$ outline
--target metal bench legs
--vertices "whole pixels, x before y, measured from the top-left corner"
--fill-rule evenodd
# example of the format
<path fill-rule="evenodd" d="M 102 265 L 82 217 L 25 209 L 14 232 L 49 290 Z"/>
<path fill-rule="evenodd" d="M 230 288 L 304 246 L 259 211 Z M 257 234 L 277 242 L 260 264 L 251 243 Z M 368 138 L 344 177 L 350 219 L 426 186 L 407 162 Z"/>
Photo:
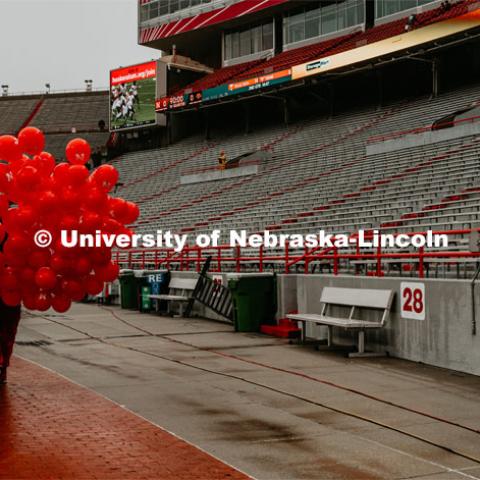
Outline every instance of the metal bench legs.
<path fill-rule="evenodd" d="M 365 331 L 363 330 L 359 330 L 358 333 L 358 344 L 357 342 L 358 347 L 357 352 L 352 352 L 348 354 L 349 358 L 362 357 L 378 357 L 385 356 L 385 352 L 365 352 Z"/>

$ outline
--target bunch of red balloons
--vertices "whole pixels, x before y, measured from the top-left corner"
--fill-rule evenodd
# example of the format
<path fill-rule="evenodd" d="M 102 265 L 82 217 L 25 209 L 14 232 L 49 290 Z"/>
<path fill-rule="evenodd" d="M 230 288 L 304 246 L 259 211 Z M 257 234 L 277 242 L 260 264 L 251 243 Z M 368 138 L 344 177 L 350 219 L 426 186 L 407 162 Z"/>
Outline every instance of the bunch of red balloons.
<path fill-rule="evenodd" d="M 69 310 L 72 301 L 80 301 L 87 295 L 101 294 L 105 282 L 110 282 L 118 277 L 119 266 L 113 262 L 111 248 L 104 245 L 88 247 L 66 247 L 61 241 L 61 231 L 65 230 L 94 235 L 98 231 L 109 234 L 133 234 L 126 226 L 134 222 L 139 216 L 138 206 L 121 198 L 109 196 L 118 181 L 118 171 L 111 165 L 102 165 L 90 173 L 86 165 L 90 158 L 91 148 L 84 139 L 75 139 L 69 142 L 66 148 L 67 162 L 57 163 L 52 155 L 44 151 L 45 137 L 39 129 L 27 126 L 15 137 L 10 135 L 0 136 L 0 243 L 3 247 L 0 257 L 0 296 L 6 305 L 15 306 L 21 303 L 28 309 L 45 311 L 51 307 L 60 313 Z M 48 234 L 37 234 L 45 230 L 52 236 L 48 246 L 38 246 L 40 242 L 49 240 Z"/>

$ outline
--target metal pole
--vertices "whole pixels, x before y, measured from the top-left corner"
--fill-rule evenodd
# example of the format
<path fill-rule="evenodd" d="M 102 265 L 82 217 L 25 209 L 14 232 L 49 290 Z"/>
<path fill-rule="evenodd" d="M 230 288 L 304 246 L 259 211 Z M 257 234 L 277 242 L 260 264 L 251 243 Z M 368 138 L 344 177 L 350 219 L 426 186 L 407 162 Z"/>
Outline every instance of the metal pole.
<path fill-rule="evenodd" d="M 285 246 L 285 273 L 288 274 L 289 272 L 289 241 L 286 241 Z"/>
<path fill-rule="evenodd" d="M 262 273 L 263 271 L 263 245 L 260 245 L 259 254 L 259 272 Z"/>

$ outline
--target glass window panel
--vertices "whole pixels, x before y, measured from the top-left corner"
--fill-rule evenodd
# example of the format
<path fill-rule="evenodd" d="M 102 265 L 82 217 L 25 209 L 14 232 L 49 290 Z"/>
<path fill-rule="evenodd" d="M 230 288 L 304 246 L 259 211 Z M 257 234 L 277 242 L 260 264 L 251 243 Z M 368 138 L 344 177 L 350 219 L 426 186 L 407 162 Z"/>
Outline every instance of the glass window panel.
<path fill-rule="evenodd" d="M 346 28 L 347 24 L 346 23 L 346 11 L 345 2 L 344 4 L 338 5 L 337 12 L 337 30 L 342 30 L 340 29 Z"/>
<path fill-rule="evenodd" d="M 155 1 L 156 2 L 151 2 L 149 6 L 150 6 L 149 17 L 150 19 L 158 17 L 161 13 L 159 6 L 159 2 Z"/>
<path fill-rule="evenodd" d="M 238 32 L 237 32 L 233 33 L 232 34 L 232 57 L 230 58 L 236 58 L 240 56 L 239 34 Z"/>
<path fill-rule="evenodd" d="M 226 34 L 224 38 L 224 60 L 228 60 L 232 58 L 232 34 Z"/>
<path fill-rule="evenodd" d="M 160 15 L 165 15 L 169 13 L 169 7 L 168 2 L 162 0 L 158 3 L 160 3 L 159 12 Z"/>
<path fill-rule="evenodd" d="M 314 9 L 306 12 L 305 19 L 305 39 L 316 37 L 320 35 L 320 9 Z"/>
<path fill-rule="evenodd" d="M 170 0 L 169 12 L 172 13 L 173 13 L 179 10 L 179 0 Z"/>
<path fill-rule="evenodd" d="M 261 26 L 257 26 L 252 29 L 252 53 L 254 53 L 262 51 L 262 28 Z"/>
<path fill-rule="evenodd" d="M 337 24 L 336 19 L 336 5 L 330 5 L 322 9 L 321 15 L 321 33 L 324 34 L 330 33 L 336 31 Z"/>
<path fill-rule="evenodd" d="M 266 50 L 273 49 L 273 22 L 269 22 L 269 23 L 264 24 L 262 28 L 262 32 L 263 40 L 262 39 L 263 50 Z"/>
<path fill-rule="evenodd" d="M 305 17 L 303 12 L 301 14 L 290 17 L 289 22 L 287 35 L 288 39 L 288 43 L 292 43 L 300 41 L 305 39 Z"/>
<path fill-rule="evenodd" d="M 240 32 L 240 56 L 243 56 L 248 55 L 252 53 L 251 42 L 251 30 L 248 30 Z"/>

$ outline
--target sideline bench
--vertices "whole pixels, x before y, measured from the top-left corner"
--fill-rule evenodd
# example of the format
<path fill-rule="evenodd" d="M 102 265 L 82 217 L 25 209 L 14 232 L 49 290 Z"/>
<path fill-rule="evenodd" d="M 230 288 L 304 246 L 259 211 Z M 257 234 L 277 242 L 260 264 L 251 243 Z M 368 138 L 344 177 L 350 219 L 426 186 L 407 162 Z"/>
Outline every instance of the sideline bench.
<path fill-rule="evenodd" d="M 322 293 L 320 300 L 323 305 L 321 314 L 288 314 L 287 318 L 298 322 L 302 322 L 302 342 L 306 340 L 305 328 L 307 323 L 326 325 L 328 328 L 328 335 L 327 340 L 328 346 L 332 346 L 332 331 L 333 327 L 339 327 L 348 330 L 358 331 L 358 339 L 357 352 L 349 354 L 350 357 L 359 356 L 369 356 L 378 355 L 365 352 L 365 329 L 377 329 L 383 327 L 389 315 L 394 295 L 394 291 L 390 290 L 347 288 L 329 287 L 324 287 Z M 377 310 L 383 310 L 381 321 L 371 321 L 359 320 L 354 318 L 355 312 L 358 308 Z M 344 318 L 326 315 L 331 305 L 345 306 L 350 307 L 350 313 L 348 318 Z"/>
<path fill-rule="evenodd" d="M 150 299 L 157 301 L 157 302 L 163 300 L 170 302 L 175 302 L 179 303 L 179 315 L 183 318 L 184 310 L 184 305 L 193 300 L 193 292 L 199 279 L 191 278 L 178 278 L 172 277 L 169 283 L 169 294 L 153 294 L 149 295 Z"/>

